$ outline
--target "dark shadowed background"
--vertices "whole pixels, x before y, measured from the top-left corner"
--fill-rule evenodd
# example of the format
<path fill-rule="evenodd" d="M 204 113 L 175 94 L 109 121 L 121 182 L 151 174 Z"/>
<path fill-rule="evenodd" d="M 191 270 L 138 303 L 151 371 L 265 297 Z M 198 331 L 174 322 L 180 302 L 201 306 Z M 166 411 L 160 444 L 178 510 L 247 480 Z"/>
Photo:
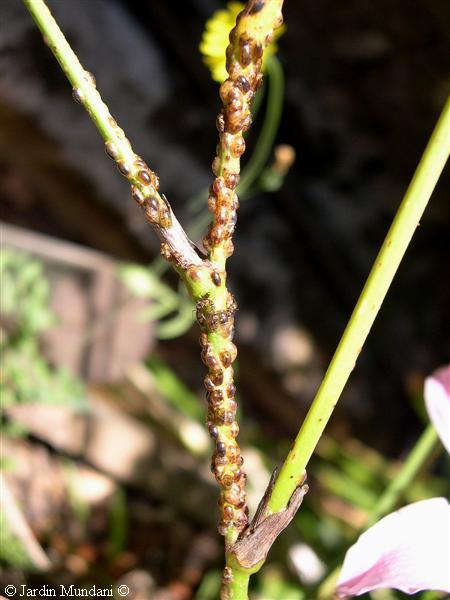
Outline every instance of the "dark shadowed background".
<path fill-rule="evenodd" d="M 446 98 L 450 85 L 450 5 L 442 0 L 355 1 L 293 0 L 285 2 L 286 31 L 278 45 L 286 81 L 284 109 L 276 143 L 292 145 L 297 157 L 278 193 L 256 191 L 240 208 L 234 254 L 229 263 L 229 283 L 238 300 L 237 334 L 241 404 L 248 426 L 267 436 L 274 460 L 279 460 L 311 401 Z M 105 155 L 102 142 L 84 110 L 72 100 L 70 87 L 20 0 L 0 0 L 0 192 L 3 222 L 21 229 L 4 229 L 11 243 L 33 253 L 35 237 L 21 245 L 17 240 L 25 229 L 103 253 L 97 271 L 91 254 L 68 261 L 86 284 L 91 298 L 75 308 L 70 283 L 60 284 L 59 311 L 71 317 L 78 310 L 79 319 L 73 327 L 92 327 L 110 305 L 108 282 L 117 260 L 149 264 L 158 254 L 158 242 L 130 197 L 127 184 Z M 198 48 L 205 22 L 223 3 L 210 0 L 52 0 L 48 4 L 84 66 L 95 75 L 99 91 L 135 149 L 160 176 L 161 188 L 186 227 L 192 220 L 188 201 L 211 183 L 210 165 L 216 143 L 215 116 L 219 110 L 218 87 L 203 64 Z M 418 409 L 424 377 L 449 358 L 449 170 L 440 181 L 329 427 L 335 441 L 353 439 L 372 447 L 389 458 L 400 458 L 411 447 L 423 427 Z M 213 528 L 213 512 L 206 519 L 196 497 L 181 507 L 166 498 L 189 493 L 181 482 L 175 487 L 159 450 L 150 462 L 133 467 L 136 476 L 132 482 L 92 456 L 83 458 L 89 467 L 128 483 L 133 519 L 152 523 L 151 512 L 158 511 L 157 526 L 148 526 L 152 543 L 142 539 L 130 544 L 161 587 L 179 575 L 188 538 L 203 548 L 202 527 Z M 91 386 L 122 385 L 122 367 L 112 368 L 111 361 L 125 356 L 127 366 L 151 350 L 201 398 L 203 371 L 199 358 L 195 324 L 185 335 L 166 341 L 154 339 L 152 323 L 136 323 L 137 308 L 123 316 L 114 345 L 100 337 L 90 353 L 70 359 L 71 338 L 54 336 L 52 362 L 67 364 Z M 33 427 L 31 416 L 27 423 L 52 462 L 55 452 L 78 456 L 81 450 L 64 447 Z M 215 491 L 205 473 L 200 496 L 213 507 Z M 247 140 L 250 155 L 263 119 L 264 103 Z M 83 551 L 67 550 L 68 555 L 96 564 L 87 541 Z M 115 578 L 130 571 L 125 558 L 109 572 Z M 157 462 L 161 479 L 145 487 Z M 133 399 L 125 390 L 121 397 L 126 414 Z M 171 530 L 172 511 L 183 516 Z M 176 289 L 176 278 L 167 273 L 164 280 Z M 133 527 L 128 536 L 140 538 Z"/>

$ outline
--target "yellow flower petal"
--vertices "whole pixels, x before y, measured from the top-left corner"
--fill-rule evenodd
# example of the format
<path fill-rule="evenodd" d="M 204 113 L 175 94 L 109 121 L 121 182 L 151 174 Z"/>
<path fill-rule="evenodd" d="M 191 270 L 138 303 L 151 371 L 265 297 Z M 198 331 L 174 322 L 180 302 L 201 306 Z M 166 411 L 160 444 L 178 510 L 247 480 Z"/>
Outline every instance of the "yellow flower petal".
<path fill-rule="evenodd" d="M 221 9 L 215 12 L 205 25 L 205 29 L 199 47 L 201 53 L 205 64 L 209 69 L 214 80 L 222 83 L 228 76 L 226 69 L 226 49 L 229 44 L 229 34 L 231 30 L 235 25 L 237 16 L 244 9 L 244 4 L 237 2 L 228 2 L 226 9 Z M 264 69 L 267 56 L 275 54 L 277 50 L 276 40 L 284 33 L 285 27 L 283 26 L 275 31 L 272 43 L 268 46 L 264 55 L 262 68 Z"/>

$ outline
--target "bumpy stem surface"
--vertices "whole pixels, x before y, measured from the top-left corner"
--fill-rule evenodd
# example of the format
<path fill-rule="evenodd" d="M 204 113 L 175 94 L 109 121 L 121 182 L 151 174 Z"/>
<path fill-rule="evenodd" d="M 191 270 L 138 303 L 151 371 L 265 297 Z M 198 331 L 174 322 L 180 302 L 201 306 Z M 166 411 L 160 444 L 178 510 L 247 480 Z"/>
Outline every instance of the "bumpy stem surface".
<path fill-rule="evenodd" d="M 197 303 L 197 315 L 202 331 L 202 357 L 208 369 L 205 384 L 208 394 L 208 427 L 216 445 L 211 467 L 221 488 L 220 497 L 221 517 L 218 530 L 225 536 L 226 545 L 229 550 L 249 524 L 245 490 L 245 475 L 242 470 L 242 459 L 236 437 L 239 429 L 236 420 L 235 390 L 232 365 L 237 353 L 233 342 L 235 302 L 226 287 L 226 260 L 233 252 L 232 238 L 237 218 L 238 200 L 236 189 L 239 182 L 240 158 L 245 150 L 244 132 L 251 126 L 250 102 L 262 81 L 261 65 L 264 49 L 272 41 L 273 31 L 282 24 L 282 0 L 250 0 L 237 19 L 236 25 L 230 34 L 230 44 L 227 49 L 227 71 L 230 77 L 219 87 L 223 107 L 217 119 L 219 141 L 212 167 L 215 178 L 210 190 L 208 206 L 213 215 L 212 223 L 203 242 L 213 268 L 212 279 L 216 288 Z M 248 578 L 253 570 L 238 564 L 229 552 L 223 576 L 222 599 L 235 600 L 247 597 Z"/>
<path fill-rule="evenodd" d="M 235 302 L 226 285 L 226 260 L 233 252 L 232 236 L 235 225 L 238 202 L 235 189 L 239 181 L 240 157 L 245 149 L 243 133 L 251 124 L 250 103 L 262 80 L 261 65 L 264 48 L 270 43 L 274 29 L 282 23 L 282 0 L 250 0 L 237 20 L 236 26 L 230 35 L 230 45 L 227 51 L 227 69 L 230 77 L 222 84 L 220 91 L 223 107 L 217 121 L 220 137 L 213 169 L 216 177 L 211 187 L 208 205 L 213 214 L 213 222 L 203 243 L 210 256 L 205 261 L 199 256 L 175 217 L 165 196 L 160 194 L 158 177 L 133 150 L 123 131 L 112 117 L 96 88 L 95 78 L 82 67 L 43 0 L 24 0 L 25 4 L 72 85 L 74 98 L 85 107 L 104 140 L 106 152 L 117 164 L 120 171 L 130 182 L 133 199 L 143 208 L 146 217 L 160 238 L 162 255 L 172 263 L 185 283 L 190 294 L 197 304 L 197 318 L 201 328 L 202 359 L 208 368 L 205 384 L 208 400 L 208 427 L 215 444 L 212 469 L 221 488 L 220 497 L 221 516 L 218 530 L 225 536 L 227 549 L 232 546 L 247 526 L 248 518 L 245 490 L 245 475 L 241 469 L 242 460 L 236 439 L 239 429 L 236 419 L 236 407 L 232 365 L 237 352 L 233 343 Z M 222 597 L 235 600 L 246 599 L 249 575 L 256 569 L 240 567 L 229 553 L 230 558 L 224 571 Z"/>
<path fill-rule="evenodd" d="M 44 37 L 44 40 L 52 51 L 73 87 L 73 98 L 84 106 L 105 142 L 105 151 L 116 163 L 121 174 L 128 179 L 131 186 L 132 197 L 143 210 L 146 218 L 162 241 L 162 250 L 166 256 L 170 256 L 179 270 L 185 271 L 189 265 L 201 265 L 202 261 L 177 220 L 166 198 L 158 192 L 159 181 L 157 176 L 133 150 L 123 131 L 112 116 L 97 90 L 94 76 L 83 68 L 43 0 L 23 0 Z"/>

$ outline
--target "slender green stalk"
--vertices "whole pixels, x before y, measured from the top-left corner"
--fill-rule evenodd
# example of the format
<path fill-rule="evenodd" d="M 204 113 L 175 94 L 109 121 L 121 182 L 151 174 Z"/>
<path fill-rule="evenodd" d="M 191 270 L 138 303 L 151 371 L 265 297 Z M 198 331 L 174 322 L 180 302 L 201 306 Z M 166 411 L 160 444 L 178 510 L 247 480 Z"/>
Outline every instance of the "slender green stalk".
<path fill-rule="evenodd" d="M 399 501 L 406 489 L 410 486 L 434 452 L 439 442 L 438 436 L 433 425 L 430 423 L 423 432 L 400 469 L 398 473 L 385 490 L 369 515 L 363 530 L 365 530 L 389 513 L 398 506 Z M 317 596 L 319 600 L 325 600 L 333 597 L 336 584 L 342 565 L 338 565 L 326 578 L 320 586 Z"/>
<path fill-rule="evenodd" d="M 395 508 L 405 491 L 415 479 L 433 453 L 439 442 L 438 436 L 433 425 L 430 422 L 409 454 L 396 477 L 391 482 L 379 499 L 369 516 L 366 524 L 365 529 L 372 525 Z"/>
<path fill-rule="evenodd" d="M 355 366 L 359 354 L 371 328 L 409 243 L 419 223 L 431 195 L 448 158 L 450 147 L 450 97 L 449 97 L 419 164 L 373 266 L 363 290 L 320 387 L 292 448 L 281 469 L 275 484 L 269 505 L 269 511 L 277 512 L 285 508 L 293 492 L 299 484 L 309 461 L 350 375 Z"/>
<path fill-rule="evenodd" d="M 73 96 L 87 111 L 91 119 L 104 140 L 106 153 L 115 161 L 122 175 L 129 181 L 133 198 L 143 210 L 146 217 L 163 243 L 161 249 L 165 257 L 170 260 L 192 293 L 199 288 L 198 283 L 193 283 L 187 273 L 189 266 L 203 267 L 202 261 L 195 251 L 190 241 L 181 227 L 164 195 L 159 194 L 159 181 L 156 175 L 134 151 L 123 130 L 119 127 L 97 90 L 94 76 L 84 69 L 43 0 L 23 0 L 26 6 L 41 32 L 45 40 L 73 87 Z M 202 289 L 205 294 L 207 289 Z"/>

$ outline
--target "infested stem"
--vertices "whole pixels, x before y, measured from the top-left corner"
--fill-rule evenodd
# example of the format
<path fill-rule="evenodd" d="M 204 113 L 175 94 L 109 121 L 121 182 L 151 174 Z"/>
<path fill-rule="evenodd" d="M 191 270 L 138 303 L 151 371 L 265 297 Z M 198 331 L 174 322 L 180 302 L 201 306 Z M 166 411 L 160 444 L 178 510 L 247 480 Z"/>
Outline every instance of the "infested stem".
<path fill-rule="evenodd" d="M 201 342 L 203 359 L 209 370 L 204 382 L 208 392 L 208 428 L 216 444 L 211 466 L 220 487 L 221 518 L 218 531 L 224 535 L 227 552 L 221 594 L 222 600 L 242 600 L 246 598 L 249 576 L 254 570 L 237 561 L 233 549 L 241 534 L 245 533 L 248 523 L 248 512 L 245 489 L 245 475 L 241 468 L 243 462 L 236 438 L 239 429 L 236 420 L 237 405 L 234 399 L 235 390 L 232 364 L 236 357 L 236 349 L 233 343 L 235 302 L 226 287 L 226 260 L 233 252 L 232 236 L 234 231 L 239 203 L 236 191 L 240 175 L 240 158 L 245 150 L 244 132 L 251 126 L 251 101 L 262 82 L 261 64 L 264 50 L 271 41 L 274 30 L 282 24 L 282 0 L 250 0 L 237 18 L 236 25 L 230 34 L 226 66 L 229 77 L 219 88 L 223 107 L 217 119 L 219 142 L 212 168 L 215 178 L 210 190 L 208 206 L 213 215 L 212 222 L 203 242 L 214 270 L 212 278 L 216 288 L 197 304 L 197 315 L 202 331 Z"/>
<path fill-rule="evenodd" d="M 179 271 L 185 271 L 189 265 L 201 265 L 202 261 L 195 251 L 193 245 L 177 220 L 166 198 L 158 192 L 159 186 L 158 177 L 134 151 L 124 133 L 110 113 L 97 90 L 94 76 L 84 69 L 43 0 L 24 0 L 25 5 L 36 23 L 49 47 L 72 85 L 74 99 L 85 107 L 91 119 L 104 140 L 106 152 L 116 163 L 121 174 L 128 179 L 131 186 L 132 197 L 143 210 L 146 218 L 155 230 L 162 243 L 165 254 L 170 257 Z"/>
<path fill-rule="evenodd" d="M 226 261 L 233 251 L 232 239 L 239 202 L 235 191 L 239 182 L 240 158 L 245 150 L 243 134 L 251 124 L 250 102 L 262 81 L 261 66 L 264 49 L 271 41 L 274 29 L 282 24 L 281 0 L 270 0 L 263 2 L 251 0 L 237 18 L 236 26 L 230 34 L 230 44 L 227 50 L 227 70 L 230 77 L 219 87 L 223 106 L 218 118 L 219 142 L 212 169 L 216 177 L 210 189 L 208 206 L 213 215 L 213 221 L 203 242 L 213 269 L 212 278 L 215 288 L 197 303 L 197 318 L 202 329 L 202 358 L 208 369 L 205 384 L 208 394 L 208 428 L 215 442 L 215 449 L 211 466 L 221 490 L 220 495 L 221 518 L 218 531 L 225 536 L 227 549 L 231 546 L 248 524 L 248 513 L 245 490 L 245 475 L 242 471 L 242 459 L 236 438 L 239 428 L 235 419 L 237 407 L 234 397 L 235 393 L 233 364 L 237 353 L 233 343 L 235 302 L 226 287 Z"/>

